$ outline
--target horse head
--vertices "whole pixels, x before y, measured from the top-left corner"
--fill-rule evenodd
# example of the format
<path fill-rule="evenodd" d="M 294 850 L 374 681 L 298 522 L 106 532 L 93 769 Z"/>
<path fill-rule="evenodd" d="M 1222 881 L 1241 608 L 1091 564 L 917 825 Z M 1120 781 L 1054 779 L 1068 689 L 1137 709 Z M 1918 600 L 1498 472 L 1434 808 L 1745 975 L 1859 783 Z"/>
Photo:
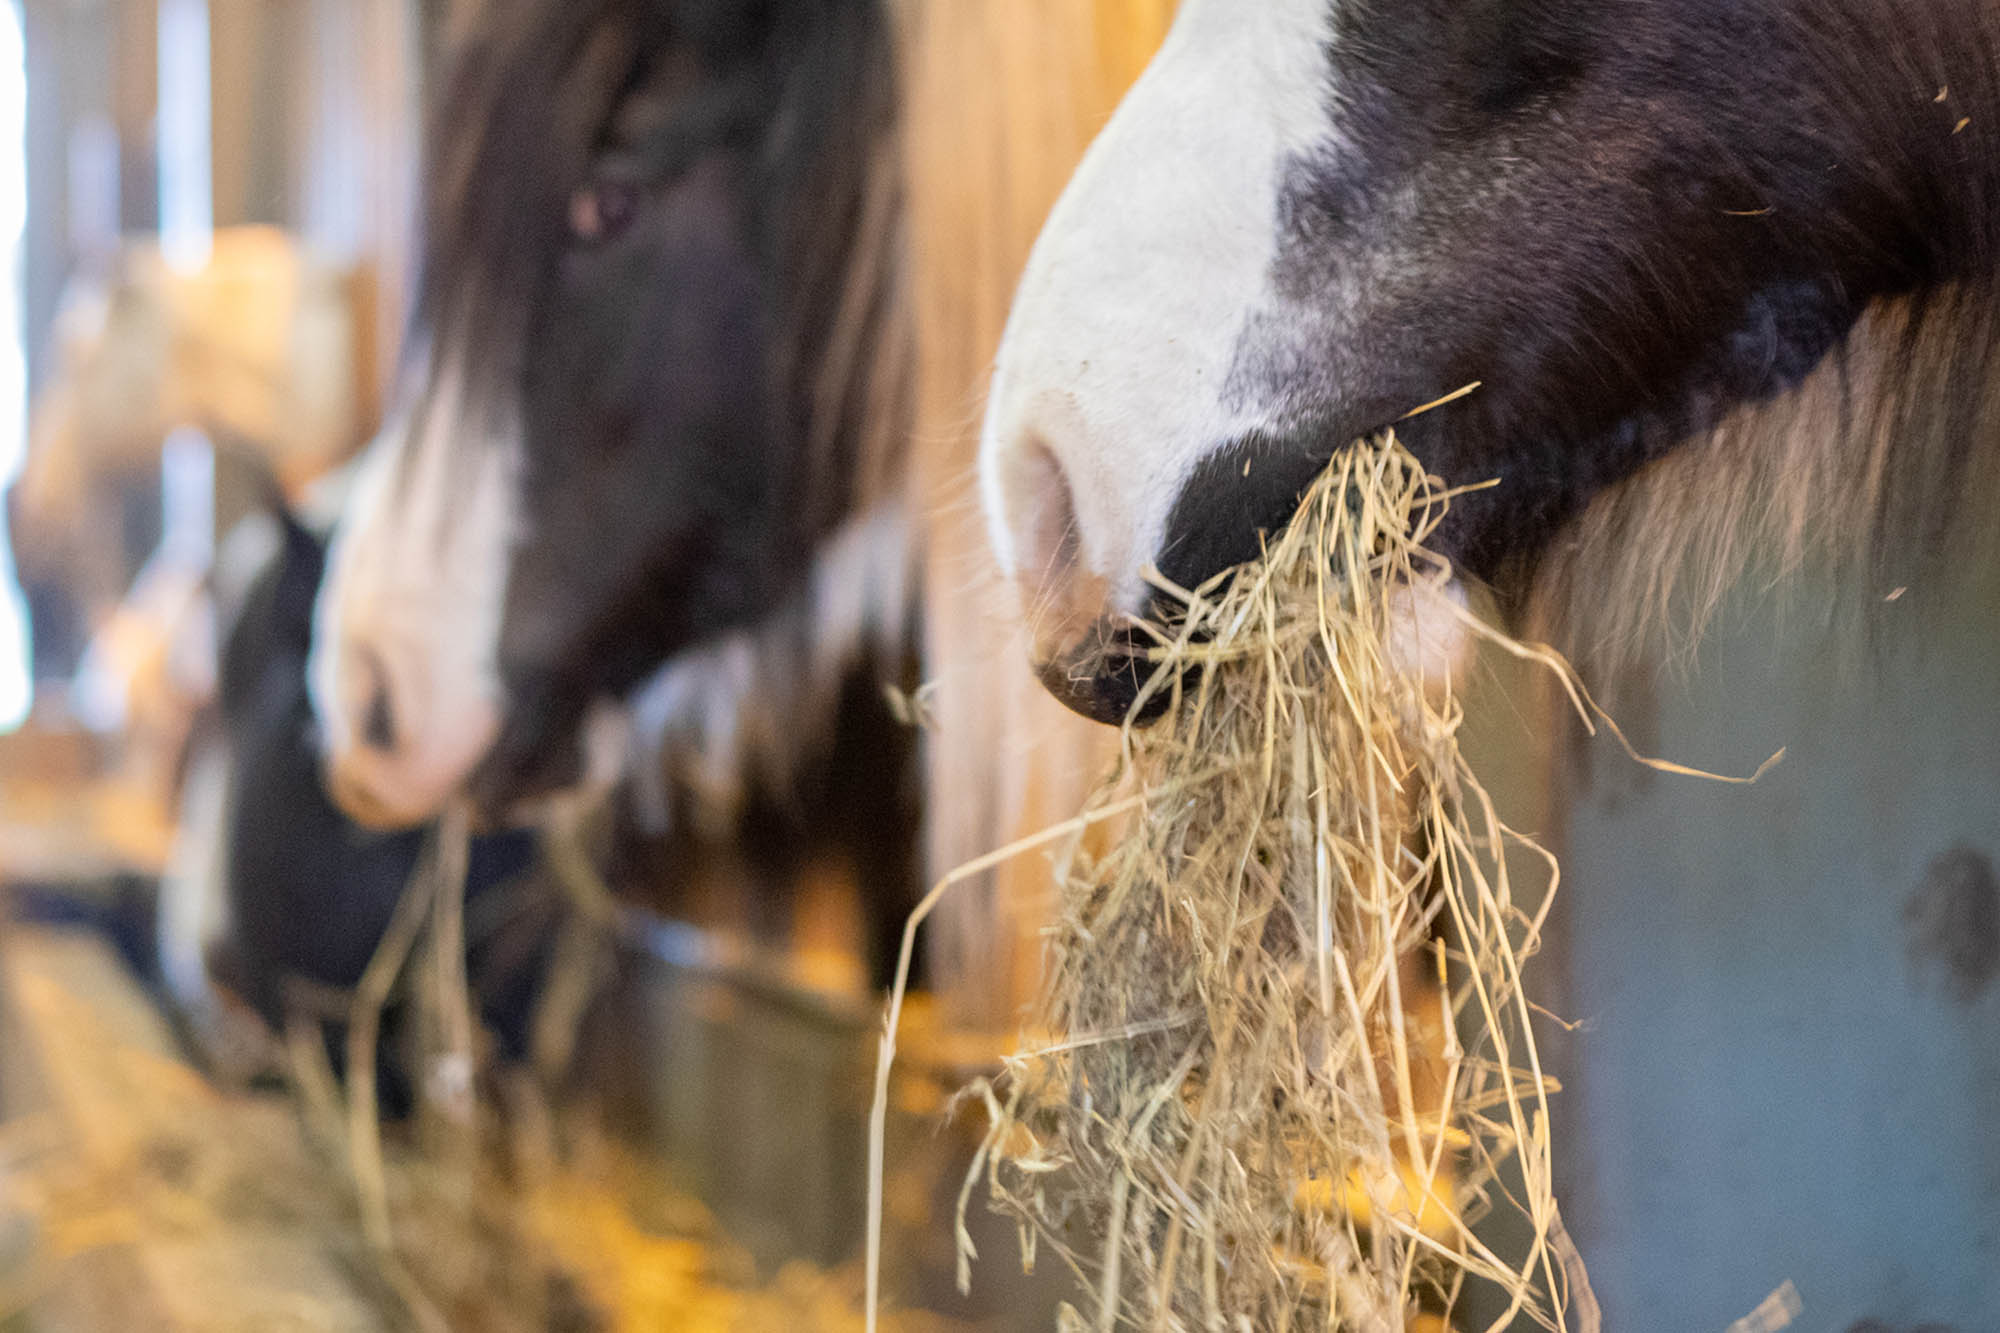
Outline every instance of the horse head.
<path fill-rule="evenodd" d="M 426 270 L 407 382 L 350 505 L 320 602 L 313 676 L 332 784 L 349 810 L 376 824 L 414 822 L 467 784 L 495 806 L 558 780 L 560 756 L 593 701 L 622 693 L 674 653 L 751 622 L 799 589 L 819 542 L 886 491 L 895 465 L 882 402 L 893 395 L 867 354 L 894 327 L 895 97 L 886 20 L 876 4 L 849 0 L 509 0 L 490 7 L 457 60 L 433 126 Z"/>
<path fill-rule="evenodd" d="M 1337 448 L 1467 384 L 1477 392 L 1398 428 L 1421 461 L 1452 483 L 1500 483 L 1457 504 L 1436 542 L 1466 576 L 1495 582 L 1532 565 L 1593 497 L 1712 428 L 1732 409 L 1782 398 L 1839 349 L 1874 302 L 1925 299 L 1991 275 L 1995 133 L 2000 130 L 2000 12 L 1987 0 L 1896 6 L 1873 0 L 1364 0 L 1187 0 L 1165 45 L 1089 153 L 1046 225 L 1021 284 L 997 367 L 982 446 L 982 491 L 999 563 L 1023 588 L 1051 686 L 1082 712 L 1117 721 L 1134 697 L 1130 620 L 1159 611 L 1150 568 L 1185 588 L 1252 556 Z"/>

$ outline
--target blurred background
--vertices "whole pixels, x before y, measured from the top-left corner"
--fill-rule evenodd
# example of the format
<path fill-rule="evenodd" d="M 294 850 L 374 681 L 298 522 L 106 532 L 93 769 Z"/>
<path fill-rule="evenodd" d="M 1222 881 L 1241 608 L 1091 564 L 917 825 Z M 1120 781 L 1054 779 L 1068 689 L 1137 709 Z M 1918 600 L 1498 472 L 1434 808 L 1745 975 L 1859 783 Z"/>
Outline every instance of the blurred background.
<path fill-rule="evenodd" d="M 874 818 L 820 784 L 740 800 L 713 736 L 773 730 L 767 718 L 722 718 L 701 663 L 656 677 L 624 716 L 624 766 L 516 828 L 469 833 L 461 820 L 386 836 L 351 824 L 322 789 L 302 667 L 312 598 L 349 463 L 379 429 L 404 379 L 426 199 L 440 186 L 424 142 L 455 62 L 520 17 L 563 9 L 533 0 L 0 0 L 0 476 L 8 485 L 0 584 L 0 1329 L 860 1329 L 865 1140 L 882 982 L 922 864 L 952 864 L 1042 823 L 1086 787 L 1103 740 L 1044 698 L 979 580 L 983 541 L 965 496 L 978 400 L 1013 282 L 1049 201 L 1167 25 L 1166 0 L 892 6 L 902 87 L 939 111 L 888 144 L 894 169 L 927 181 L 894 222 L 920 349 L 891 425 L 926 445 L 896 467 L 942 577 L 881 576 L 953 646 L 933 688 L 893 661 L 843 696 L 894 722 L 839 741 L 835 767 L 883 789 L 891 822 L 869 824 L 859 858 L 828 860 L 801 829 L 820 816 Z M 997 1060 L 1032 984 L 1045 870 L 988 875 L 942 912 L 908 1014 L 889 1118 L 886 1277 L 895 1328 L 1048 1328 L 1066 1275 L 1022 1276 L 1011 1237 L 974 1211 L 973 1234 L 994 1259 L 970 1300 L 955 1291 L 957 1192 L 981 1132 L 948 1099 Z M 910 810 L 918 731 L 942 699 L 964 724 L 920 761 L 967 816 L 928 830 Z M 1038 735 L 1083 758 L 1035 772 L 1017 760 Z M 762 652 L 753 634 L 709 654 L 724 665 Z"/>
<path fill-rule="evenodd" d="M 0 95 L 0 234 L 6 238 L 10 343 L 0 355 L 0 453 L 8 462 L 14 579 L 0 645 L 0 715 L 39 734 L 123 737 L 128 725 L 167 730 L 154 739 L 171 751 L 185 711 L 210 687 L 206 613 L 188 600 L 221 534 L 257 499 L 228 465 L 216 469 L 214 445 L 265 460 L 293 491 L 350 455 L 374 428 L 407 311 L 426 73 L 447 17 L 445 4 L 35 2 L 6 7 Z"/>

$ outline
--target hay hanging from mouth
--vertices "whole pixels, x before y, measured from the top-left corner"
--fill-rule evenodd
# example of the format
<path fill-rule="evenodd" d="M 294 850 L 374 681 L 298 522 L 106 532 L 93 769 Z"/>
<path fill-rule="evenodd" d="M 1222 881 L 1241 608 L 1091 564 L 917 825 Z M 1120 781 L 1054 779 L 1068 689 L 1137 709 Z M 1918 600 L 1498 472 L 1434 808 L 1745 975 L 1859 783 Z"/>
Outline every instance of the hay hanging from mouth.
<path fill-rule="evenodd" d="M 983 1182 L 995 1207 L 1018 1220 L 1028 1252 L 1052 1250 L 1077 1270 L 1095 1308 L 1065 1316 L 1077 1328 L 1402 1331 L 1426 1315 L 1449 1318 L 1474 1282 L 1494 1284 L 1511 1307 L 1497 1328 L 1524 1310 L 1549 1327 L 1578 1327 L 1574 1308 L 1588 1304 L 1552 1198 L 1546 1080 L 1534 1046 L 1521 963 L 1536 950 L 1545 903 L 1517 903 L 1506 867 L 1510 844 L 1543 852 L 1504 826 L 1459 752 L 1460 708 L 1448 682 L 1414 666 L 1444 638 L 1480 635 L 1550 664 L 1582 702 L 1560 662 L 1481 627 L 1450 593 L 1451 568 L 1425 546 L 1455 496 L 1388 435 L 1341 450 L 1262 560 L 1176 597 L 1185 614 L 1156 647 L 1152 690 L 1176 695 L 1160 723 L 1124 734 L 1124 761 L 1092 809 L 1126 822 L 1105 856 L 1071 855 L 1049 944 L 1039 1028 L 1057 1036 L 1014 1057 L 997 1083 L 977 1085 L 993 1124 L 966 1198 Z M 1502 1258 L 1467 1223 L 1494 1208 L 1518 1209 L 1532 1238 L 1525 1253 Z"/>

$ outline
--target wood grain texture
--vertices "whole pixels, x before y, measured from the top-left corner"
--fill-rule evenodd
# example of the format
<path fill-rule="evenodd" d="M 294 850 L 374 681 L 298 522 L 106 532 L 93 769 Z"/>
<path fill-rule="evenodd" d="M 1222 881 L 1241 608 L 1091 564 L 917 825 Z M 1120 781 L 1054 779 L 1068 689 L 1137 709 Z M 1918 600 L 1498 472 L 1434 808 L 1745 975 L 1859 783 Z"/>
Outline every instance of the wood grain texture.
<path fill-rule="evenodd" d="M 929 661 L 939 727 L 931 746 L 931 863 L 938 872 L 1073 815 L 1108 758 L 1112 733 L 1069 715 L 1047 696 L 1029 674 L 1016 594 L 994 577 L 972 485 L 987 379 L 1016 284 L 1044 218 L 1088 145 L 1163 37 L 1175 7 L 1170 0 L 900 0 L 908 121 L 912 282 L 918 328 L 917 480 L 930 520 L 926 608 Z M 931 928 L 931 955 L 951 1022 L 1009 1032 L 1036 979 L 1040 951 L 1035 936 L 1051 900 L 1048 858 L 1036 853 L 960 889 L 945 903 Z"/>

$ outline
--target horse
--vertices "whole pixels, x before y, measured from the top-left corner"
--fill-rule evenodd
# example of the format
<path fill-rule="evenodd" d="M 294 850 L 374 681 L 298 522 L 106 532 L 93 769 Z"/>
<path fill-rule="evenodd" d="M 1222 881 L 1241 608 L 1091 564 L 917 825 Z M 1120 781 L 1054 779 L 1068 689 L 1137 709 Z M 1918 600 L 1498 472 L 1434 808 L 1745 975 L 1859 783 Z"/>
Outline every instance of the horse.
<path fill-rule="evenodd" d="M 321 594 L 311 677 L 331 790 L 354 817 L 384 828 L 426 819 L 461 791 L 497 817 L 574 776 L 594 712 L 667 668 L 651 697 L 671 790 L 639 824 L 667 839 L 738 850 L 761 894 L 825 853 L 860 868 L 863 889 L 906 901 L 915 886 L 912 735 L 890 721 L 883 682 L 914 688 L 914 545 L 904 497 L 908 340 L 901 290 L 898 107 L 888 16 L 875 0 L 703 4 L 646 0 L 500 0 L 465 31 L 432 126 L 423 275 L 409 363 L 387 427 L 367 456 Z M 878 969 L 902 912 L 884 908 Z"/>
<path fill-rule="evenodd" d="M 2000 111 L 2000 7 L 1987 0 L 1268 0 L 1184 0 L 1168 41 L 1094 144 L 1046 224 L 1016 293 L 982 429 L 981 488 L 994 557 L 1030 612 L 1044 684 L 1079 713 L 1112 724 L 1134 716 L 1150 634 L 1175 611 L 1166 583 L 1191 588 L 1256 555 L 1336 449 L 1387 428 L 1449 485 L 1498 484 L 1457 498 L 1435 541 L 1469 597 L 1487 585 L 1508 617 L 1585 652 L 1580 667 L 1606 675 L 1698 631 L 1726 594 L 1763 598 L 1776 582 L 1860 611 L 1947 592 L 1956 559 L 1991 560 L 1999 342 L 1994 323 Z M 1799 922 L 1852 913 L 1883 886 L 1858 869 L 1847 897 L 1769 902 L 1791 879 L 1767 871 L 1707 883 L 1712 931 L 1668 910 L 1623 941 L 1674 958 L 1666 985 L 1613 1006 L 1633 962 L 1578 926 L 1570 977 L 1606 1031 L 1583 1073 L 1601 1080 L 1584 1114 L 1646 1204 L 1620 1211 L 1583 1188 L 1578 1235 L 1613 1252 L 1600 1284 L 1608 1327 L 1689 1326 L 1685 1306 L 1635 1297 L 1724 1287 L 1665 1237 L 1653 1275 L 1647 1217 L 1708 1148 L 1702 1133 L 1619 1110 L 1643 1095 L 1608 1064 L 1660 1062 L 1663 1031 L 1718 1045 L 1687 1009 L 1646 1022 L 1662 994 L 1706 986 L 1689 948 L 1718 948 L 1722 975 L 1783 940 L 1787 980 L 1813 998 L 1877 995 L 1844 970 L 1814 987 L 1802 979 L 1836 953 Z M 1635 909 L 1610 878 L 1641 860 L 1685 864 L 1668 821 L 1597 811 L 1581 896 L 1599 917 Z M 1942 1270 L 1963 1289 L 1928 1292 L 1892 1241 L 1878 1268 L 1812 1308 L 1833 1322 L 1841 1299 L 1935 1301 L 1984 1314 L 1986 1252 L 1967 1234 Z M 1456 611 L 1412 602 L 1420 664 L 1451 678 L 1475 661 Z M 1804 1083 L 1804 1097 L 1866 1104 L 1909 1078 L 1902 1055 Z M 1725 1224 L 1713 1240 L 1803 1268 L 1817 1238 L 1789 1233 L 1781 1259 Z M 1815 653 L 1773 657 L 1764 624 L 1733 663 L 1800 671 Z M 1811 839 L 1795 773 L 1759 796 Z M 1559 781 L 1538 792 L 1550 825 L 1585 824 L 1584 801 L 1563 804 Z M 1911 1178 L 1956 1170 L 1956 1159 L 1918 1149 Z M 1872 1251 L 1824 1246 L 1829 1265 L 1871 1268 Z M 1772 1043 L 1816 1050 L 1828 1038 L 1787 1028 Z M 1661 1152 L 1633 1151 L 1635 1127 L 1670 1135 Z M 1748 935 L 1760 890 L 1778 924 Z M 1716 827 L 1685 843 L 1745 846 Z M 1884 780 L 1857 754 L 1845 781 Z M 1720 1070 L 1743 1058 L 1738 1046 L 1706 1052 Z M 1406 414 L 1474 384 L 1472 392 L 1406 420 Z"/>
<path fill-rule="evenodd" d="M 161 977 L 198 1046 L 224 1066 L 241 1053 L 229 1015 L 240 1004 L 278 1034 L 300 1016 L 324 1029 L 337 1065 L 349 993 L 358 985 L 420 863 L 425 831 L 382 832 L 358 827 L 333 805 L 322 782 L 306 681 L 313 608 L 324 568 L 324 541 L 275 497 L 265 509 L 244 519 L 224 545 L 215 591 L 221 630 L 216 708 L 199 725 L 174 863 L 163 885 L 158 940 Z M 538 869 L 537 834 L 509 829 L 472 838 L 467 857 L 469 972 L 480 1012 L 503 1058 L 527 1056 L 533 999 L 548 961 L 546 945 L 563 899 Z"/>
<path fill-rule="evenodd" d="M 36 610 L 36 652 L 44 675 L 66 675 L 75 666 L 76 644 L 110 615 L 157 537 L 163 445 L 178 427 L 198 427 L 225 448 L 253 456 L 295 493 L 363 440 L 372 409 L 366 388 L 371 378 L 359 274 L 313 254 L 295 238 L 268 226 L 219 229 L 208 261 L 192 272 L 177 271 L 154 241 L 126 242 L 103 271 L 81 270 L 66 283 L 52 338 L 54 369 L 34 400 L 27 460 L 9 499 L 17 558 Z"/>
<path fill-rule="evenodd" d="M 1066 703 L 1101 722 L 1124 719 L 1138 693 L 1139 620 L 1172 615 L 1150 571 L 1187 588 L 1254 556 L 1338 446 L 1391 427 L 1429 470 L 1455 484 L 1499 483 L 1457 502 L 1434 542 L 1468 584 L 1492 587 L 1505 609 L 1546 615 L 1618 650 L 1677 620 L 1692 629 L 1745 569 L 1817 564 L 1880 602 L 1913 564 L 1966 551 L 1995 465 L 1995 256 L 2000 254 L 2000 7 L 1987 0 L 1895 5 L 1876 0 L 1418 0 L 1389 6 L 1356 0 L 1186 1 L 1165 46 L 1102 132 L 1047 221 L 1020 284 L 996 367 L 981 446 L 981 493 L 996 559 L 1034 611 L 1042 678 Z M 1411 616 L 1446 660 L 1464 660 L 1454 616 L 1418 607 Z M 1475 383 L 1470 395 L 1410 420 L 1406 413 Z"/>

